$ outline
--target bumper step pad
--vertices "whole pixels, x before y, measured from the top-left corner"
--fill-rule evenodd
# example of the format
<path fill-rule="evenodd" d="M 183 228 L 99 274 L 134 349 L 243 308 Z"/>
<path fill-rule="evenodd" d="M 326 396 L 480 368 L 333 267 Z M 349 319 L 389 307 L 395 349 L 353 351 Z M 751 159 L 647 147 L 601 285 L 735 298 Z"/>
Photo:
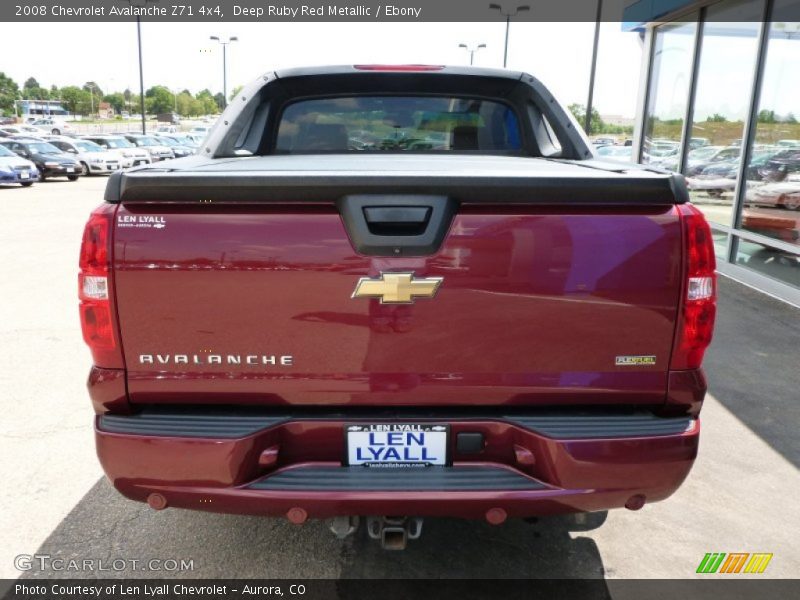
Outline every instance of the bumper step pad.
<path fill-rule="evenodd" d="M 249 489 L 277 491 L 473 491 L 535 490 L 548 489 L 542 483 L 505 468 L 489 466 L 384 468 L 378 467 L 340 467 L 309 466 L 287 469 L 260 479 L 249 485 Z"/>

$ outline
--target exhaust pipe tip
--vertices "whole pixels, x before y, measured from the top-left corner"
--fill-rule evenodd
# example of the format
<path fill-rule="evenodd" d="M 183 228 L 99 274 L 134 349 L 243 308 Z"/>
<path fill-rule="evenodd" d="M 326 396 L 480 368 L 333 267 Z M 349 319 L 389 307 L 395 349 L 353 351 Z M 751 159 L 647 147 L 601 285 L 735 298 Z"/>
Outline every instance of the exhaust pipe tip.
<path fill-rule="evenodd" d="M 505 522 L 507 518 L 507 514 L 505 510 L 498 507 L 488 509 L 485 515 L 487 522 L 493 525 L 499 525 Z"/>
<path fill-rule="evenodd" d="M 147 498 L 147 503 L 152 509 L 157 510 L 162 510 L 167 508 L 168 504 L 166 498 L 162 494 L 158 493 L 150 493 Z"/>
<path fill-rule="evenodd" d="M 307 511 L 299 507 L 293 507 L 287 511 L 286 516 L 289 521 L 294 524 L 299 525 L 305 523 L 308 518 Z"/>

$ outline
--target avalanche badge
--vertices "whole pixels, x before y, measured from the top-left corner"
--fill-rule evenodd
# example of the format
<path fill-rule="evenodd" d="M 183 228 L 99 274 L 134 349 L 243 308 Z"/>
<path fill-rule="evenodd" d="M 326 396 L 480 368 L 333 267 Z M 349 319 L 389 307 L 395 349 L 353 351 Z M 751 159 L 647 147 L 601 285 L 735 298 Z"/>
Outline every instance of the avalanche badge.
<path fill-rule="evenodd" d="M 379 298 L 382 304 L 409 304 L 414 302 L 416 298 L 433 298 L 443 281 L 443 277 L 415 278 L 413 273 L 381 273 L 380 278 L 376 279 L 365 277 L 360 278 L 353 293 L 351 298 Z"/>

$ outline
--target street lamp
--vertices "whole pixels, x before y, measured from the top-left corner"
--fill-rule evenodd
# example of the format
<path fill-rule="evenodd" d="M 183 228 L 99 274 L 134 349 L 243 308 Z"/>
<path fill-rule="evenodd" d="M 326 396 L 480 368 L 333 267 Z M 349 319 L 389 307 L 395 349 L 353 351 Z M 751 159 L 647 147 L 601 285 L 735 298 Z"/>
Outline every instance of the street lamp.
<path fill-rule="evenodd" d="M 486 44 L 480 44 L 472 48 L 468 47 L 468 44 L 459 44 L 459 48 L 464 48 L 469 53 L 470 57 L 470 65 L 473 65 L 474 60 L 474 56 L 477 51 L 483 48 L 486 48 Z"/>
<path fill-rule="evenodd" d="M 90 107 L 91 105 L 90 114 L 90 118 L 94 118 L 94 90 L 100 90 L 90 82 L 85 86 L 89 88 L 90 96 Z"/>
<path fill-rule="evenodd" d="M 142 44 L 141 37 L 141 22 L 140 15 L 136 14 L 138 50 L 139 69 L 140 89 L 140 104 L 142 128 L 142 133 L 146 135 L 145 95 L 144 91 L 143 74 Z M 143 7 L 150 3 L 157 3 L 159 0 L 126 0 L 131 7 Z"/>
<path fill-rule="evenodd" d="M 520 12 L 530 11 L 530 5 L 518 5 L 512 10 L 507 10 L 498 4 L 492 3 L 488 6 L 490 10 L 496 10 L 506 17 L 506 28 L 505 39 L 504 54 L 503 67 L 505 68 L 507 64 L 508 46 L 510 22 L 511 17 L 515 16 Z"/>
<path fill-rule="evenodd" d="M 223 41 L 219 36 L 211 36 L 210 39 L 217 42 L 222 45 L 223 49 L 223 110 L 227 105 L 227 60 L 226 55 L 227 47 L 230 43 L 238 41 L 238 37 L 234 36 L 229 37 L 227 41 Z"/>

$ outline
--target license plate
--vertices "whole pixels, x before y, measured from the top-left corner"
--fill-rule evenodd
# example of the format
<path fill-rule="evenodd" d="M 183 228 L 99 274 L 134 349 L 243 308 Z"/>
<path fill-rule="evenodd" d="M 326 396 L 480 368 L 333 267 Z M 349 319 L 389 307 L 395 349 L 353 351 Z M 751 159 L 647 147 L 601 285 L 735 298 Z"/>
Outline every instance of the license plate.
<path fill-rule="evenodd" d="M 75 169 L 71 167 L 67 167 L 69 168 L 66 168 L 66 172 L 69 173 L 74 173 L 75 171 Z"/>
<path fill-rule="evenodd" d="M 448 448 L 449 426 L 440 424 L 350 424 L 345 427 L 347 465 L 389 466 L 411 466 L 444 465 L 448 464 Z"/>
<path fill-rule="evenodd" d="M 30 178 L 30 173 L 27 171 L 22 171 L 19 176 L 20 178 L 21 179 L 26 180 Z"/>

